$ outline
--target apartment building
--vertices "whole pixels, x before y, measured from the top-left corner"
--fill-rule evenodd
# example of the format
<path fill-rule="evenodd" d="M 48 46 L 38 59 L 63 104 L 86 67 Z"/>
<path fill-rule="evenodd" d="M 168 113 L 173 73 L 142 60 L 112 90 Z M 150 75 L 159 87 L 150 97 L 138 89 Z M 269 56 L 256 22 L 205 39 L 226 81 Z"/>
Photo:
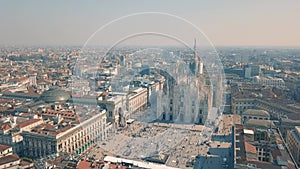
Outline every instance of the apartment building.
<path fill-rule="evenodd" d="M 300 127 L 298 126 L 297 126 L 292 130 L 288 131 L 287 134 L 286 143 L 288 148 L 296 162 L 297 162 L 298 166 L 300 166 Z"/>
<path fill-rule="evenodd" d="M 79 123 L 68 123 L 63 121 L 58 124 L 54 124 L 53 121 L 49 121 L 38 126 L 37 126 L 30 131 L 25 131 L 22 133 L 23 139 L 23 143 L 24 151 L 28 152 L 27 156 L 33 158 L 42 157 L 47 155 L 61 152 L 74 153 L 79 154 L 84 151 L 95 142 L 100 141 L 106 138 L 107 134 L 106 127 L 107 127 L 106 120 L 106 111 L 102 110 L 101 112 L 95 113 L 93 117 Z"/>

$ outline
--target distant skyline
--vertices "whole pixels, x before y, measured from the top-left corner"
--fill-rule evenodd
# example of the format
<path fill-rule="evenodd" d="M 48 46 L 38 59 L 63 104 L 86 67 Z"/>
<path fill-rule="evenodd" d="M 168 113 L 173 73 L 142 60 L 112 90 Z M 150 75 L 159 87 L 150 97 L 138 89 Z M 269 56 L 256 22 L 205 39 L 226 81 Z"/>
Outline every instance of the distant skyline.
<path fill-rule="evenodd" d="M 160 12 L 169 13 L 187 19 L 198 27 L 205 33 L 215 46 L 300 46 L 300 13 L 299 9 L 300 5 L 300 0 L 290 0 L 286 1 L 274 0 L 256 0 L 242 1 L 226 0 L 216 1 L 196 0 L 190 1 L 168 0 L 161 1 L 157 0 L 148 1 L 144 0 L 103 1 L 84 1 L 72 0 L 60 1 L 56 0 L 50 1 L 40 1 L 36 0 L 18 1 L 0 1 L 0 19 L 1 23 L 0 32 L 0 45 L 83 45 L 86 41 L 98 28 L 115 19 L 132 13 L 143 12 Z M 147 45 L 177 45 L 173 41 L 150 37 L 146 40 L 141 40 L 133 39 L 125 41 L 123 45 L 138 45 L 143 42 Z M 112 28 L 109 32 L 115 32 L 130 31 L 125 29 L 134 29 L 137 25 L 146 29 L 149 23 L 160 23 L 164 24 L 164 20 L 158 19 L 154 21 L 147 20 L 132 22 L 132 27 L 125 27 L 123 31 L 122 27 Z M 182 36 L 193 41 L 193 34 L 187 28 L 182 27 L 171 26 L 164 31 L 171 31 L 178 29 Z M 118 35 L 108 33 L 106 37 L 101 37 L 102 42 L 110 44 L 114 42 Z"/>

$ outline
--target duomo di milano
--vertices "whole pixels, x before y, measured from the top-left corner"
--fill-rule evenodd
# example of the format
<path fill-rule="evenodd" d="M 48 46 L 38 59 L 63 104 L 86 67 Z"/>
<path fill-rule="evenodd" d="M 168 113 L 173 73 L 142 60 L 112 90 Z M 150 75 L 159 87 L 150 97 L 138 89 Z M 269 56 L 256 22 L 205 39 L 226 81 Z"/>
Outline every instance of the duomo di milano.
<path fill-rule="evenodd" d="M 180 123 L 204 124 L 209 114 L 212 110 L 214 96 L 213 87 L 207 75 L 204 70 L 203 63 L 197 55 L 196 48 L 195 44 L 194 51 L 194 56 L 193 60 L 188 63 L 178 64 L 174 67 L 174 73 L 175 77 L 171 78 L 167 78 L 165 82 L 164 89 L 158 92 L 157 95 L 156 108 L 157 118 L 161 121 Z M 185 70 L 182 66 L 186 66 L 190 70 Z"/>
<path fill-rule="evenodd" d="M 196 45 L 194 46 L 193 54 L 182 55 L 180 59 L 170 60 L 165 60 L 166 58 L 155 62 L 165 62 L 168 64 L 156 65 L 155 67 L 145 66 L 134 67 L 137 65 L 144 64 L 149 61 L 151 66 L 154 62 L 148 58 L 149 53 L 143 53 L 135 58 L 133 58 L 133 55 L 124 57 L 120 61 L 121 63 L 118 69 L 117 78 L 111 83 L 117 86 L 126 86 L 126 82 L 130 79 L 126 73 L 126 72 L 135 71 L 135 76 L 128 90 L 129 94 L 124 94 L 124 97 L 121 102 L 113 101 L 112 106 L 108 106 L 108 112 L 113 112 L 114 116 L 109 117 L 110 121 L 121 125 L 137 111 L 143 111 L 147 108 L 145 114 L 151 116 L 151 121 L 155 121 L 171 123 L 196 124 L 204 124 L 207 120 L 209 116 L 214 111 L 213 107 L 218 107 L 221 105 L 222 95 L 221 85 L 222 81 L 218 74 L 212 75 L 218 77 L 213 77 L 209 74 L 204 66 L 203 62 L 197 54 Z M 147 88 L 147 93 L 142 97 L 142 93 L 137 93 L 137 88 Z M 147 102 L 140 102 L 141 98 L 145 97 L 147 97 Z M 153 82 L 159 85 L 155 85 L 161 87 L 153 87 Z M 116 91 L 124 92 L 124 90 L 122 89 Z M 135 105 L 138 103 L 144 104 L 146 105 Z M 167 68 L 163 66 L 168 65 Z"/>

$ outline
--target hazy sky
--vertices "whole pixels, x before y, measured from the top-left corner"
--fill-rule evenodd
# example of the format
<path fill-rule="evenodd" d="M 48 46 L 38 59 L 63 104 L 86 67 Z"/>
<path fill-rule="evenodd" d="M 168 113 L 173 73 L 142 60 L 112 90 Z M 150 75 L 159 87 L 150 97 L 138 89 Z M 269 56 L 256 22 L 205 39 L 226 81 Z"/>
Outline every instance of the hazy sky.
<path fill-rule="evenodd" d="M 243 46 L 258 46 L 262 45 L 269 46 L 300 46 L 300 0 L 245 0 L 241 1 L 237 0 L 221 0 L 217 1 L 201 0 L 188 1 L 184 0 L 122 0 L 116 1 L 112 0 L 106 1 L 97 0 L 93 1 L 84 1 L 70 0 L 66 1 L 52 0 L 48 1 L 32 0 L 23 1 L 11 0 L 4 0 L 0 2 L 0 44 L 33 45 L 83 45 L 90 35 L 103 25 L 112 20 L 131 13 L 142 12 L 164 12 L 176 15 L 184 18 L 190 21 L 203 30 L 203 31 L 215 45 L 230 46 L 234 45 Z M 160 17 L 156 17 L 155 21 L 147 19 L 141 19 L 128 21 L 131 26 L 125 26 L 126 22 L 122 24 L 117 28 L 113 26 L 106 37 L 102 37 L 102 41 L 110 41 L 110 36 L 113 37 L 113 32 L 129 31 L 125 29 L 135 29 L 135 25 L 147 27 L 154 24 L 160 25 L 164 25 L 164 20 L 159 21 Z M 180 32 L 181 36 L 186 35 L 190 40 L 193 35 L 189 34 L 188 28 L 182 27 L 179 28 L 171 26 L 167 28 L 171 32 L 175 30 Z M 168 40 L 160 42 L 168 45 Z M 132 39 L 130 43 L 135 43 Z M 151 42 L 151 38 L 147 41 Z"/>

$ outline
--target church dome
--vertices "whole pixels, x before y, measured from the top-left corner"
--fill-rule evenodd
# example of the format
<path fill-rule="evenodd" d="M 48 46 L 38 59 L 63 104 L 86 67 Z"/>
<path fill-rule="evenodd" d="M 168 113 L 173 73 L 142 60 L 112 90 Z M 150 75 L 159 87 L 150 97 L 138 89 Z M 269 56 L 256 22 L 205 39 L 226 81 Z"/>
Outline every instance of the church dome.
<path fill-rule="evenodd" d="M 64 90 L 59 87 L 55 87 L 57 86 L 53 87 L 48 90 L 43 92 L 41 96 L 40 95 L 39 100 L 42 100 L 47 103 L 61 102 L 65 102 L 69 100 L 71 97 L 70 93 Z"/>

